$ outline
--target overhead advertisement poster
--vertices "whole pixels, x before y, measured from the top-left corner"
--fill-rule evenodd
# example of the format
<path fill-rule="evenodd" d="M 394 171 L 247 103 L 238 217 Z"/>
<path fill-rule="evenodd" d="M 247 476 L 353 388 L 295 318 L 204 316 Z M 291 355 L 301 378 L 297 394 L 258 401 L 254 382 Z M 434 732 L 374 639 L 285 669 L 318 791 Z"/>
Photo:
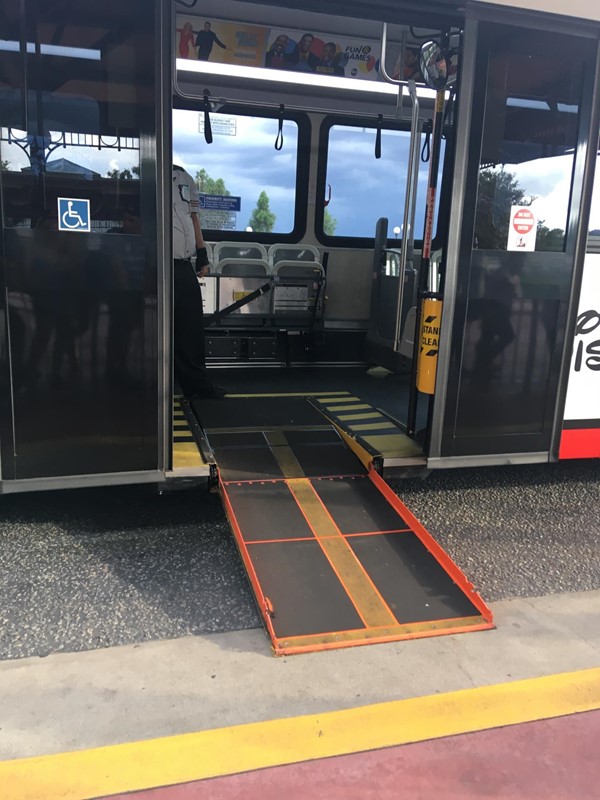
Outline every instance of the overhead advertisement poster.
<path fill-rule="evenodd" d="M 258 67 L 264 65 L 268 28 L 246 24 L 206 19 L 199 17 L 176 15 L 176 57 L 181 58 L 216 63 Z"/>
<path fill-rule="evenodd" d="M 297 30 L 244 24 L 184 15 L 176 15 L 176 53 L 178 58 L 242 66 L 248 66 L 368 80 L 379 80 L 380 43 L 374 40 L 333 35 L 315 31 Z"/>

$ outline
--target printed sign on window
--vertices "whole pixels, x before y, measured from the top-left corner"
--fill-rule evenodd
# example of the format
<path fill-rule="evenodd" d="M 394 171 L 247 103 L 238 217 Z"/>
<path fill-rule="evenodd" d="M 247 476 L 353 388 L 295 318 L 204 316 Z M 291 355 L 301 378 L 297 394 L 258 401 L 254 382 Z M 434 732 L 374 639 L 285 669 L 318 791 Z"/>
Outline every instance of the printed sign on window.
<path fill-rule="evenodd" d="M 522 206 L 512 206 L 511 209 L 507 249 L 509 251 L 535 251 L 536 238 L 537 234 L 537 221 L 533 212 L 530 207 Z"/>

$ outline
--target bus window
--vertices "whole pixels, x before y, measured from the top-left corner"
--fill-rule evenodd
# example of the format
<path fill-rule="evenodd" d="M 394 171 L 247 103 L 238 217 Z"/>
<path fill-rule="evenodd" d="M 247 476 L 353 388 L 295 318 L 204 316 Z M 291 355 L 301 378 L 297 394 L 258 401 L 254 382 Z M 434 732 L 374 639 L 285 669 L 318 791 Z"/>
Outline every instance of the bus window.
<path fill-rule="evenodd" d="M 562 252 L 564 248 L 579 120 L 579 97 L 581 90 L 581 63 L 575 59 L 517 53 L 505 49 L 496 53 L 491 61 L 488 75 L 486 108 L 479 177 L 474 245 L 476 249 L 507 250 L 511 209 L 515 206 L 528 207 L 538 228 L 534 250 Z"/>
<path fill-rule="evenodd" d="M 139 217 L 139 178 L 140 172 L 139 139 L 135 137 L 101 136 L 96 134 L 49 130 L 45 141 L 44 170 L 47 188 L 57 184 L 56 195 L 71 191 L 90 194 L 92 205 L 90 228 L 93 232 L 121 232 L 124 218 L 133 212 Z M 12 194 L 10 188 L 22 186 L 24 181 L 36 174 L 38 167 L 30 152 L 32 138 L 22 131 L 6 128 L 0 128 L 0 152 L 3 170 L 5 174 L 6 206 L 5 227 L 30 228 L 37 224 L 32 218 L 32 210 L 28 204 L 24 204 L 18 188 Z M 128 226 L 127 233 L 141 234 L 141 227 Z M 55 209 L 49 204 L 45 213 L 51 217 Z"/>
<path fill-rule="evenodd" d="M 401 239 L 410 141 L 410 132 L 406 130 L 382 130 L 381 159 L 374 158 L 376 131 L 374 127 L 334 124 L 329 130 L 327 153 L 326 185 L 332 187 L 331 199 L 325 210 L 322 229 L 319 233 L 329 237 L 335 237 L 373 239 L 377 220 L 381 217 L 388 217 L 390 235 L 393 230 L 395 237 Z M 420 162 L 415 222 L 415 239 L 422 239 L 424 224 L 428 166 Z M 440 164 L 443 164 L 445 145 L 443 141 Z M 421 148 L 426 141 L 423 135 Z M 437 206 L 434 227 L 437 221 Z"/>
<path fill-rule="evenodd" d="M 592 197 L 592 201 L 589 224 L 589 229 L 588 250 L 598 253 L 600 253 L 600 151 L 597 156 L 594 187 Z"/>
<path fill-rule="evenodd" d="M 299 206 L 297 193 L 299 128 L 295 120 L 285 119 L 283 123 L 283 144 L 280 150 L 274 149 L 278 130 L 278 119 L 270 117 L 228 113 L 210 115 L 214 142 L 207 144 L 204 137 L 204 114 L 197 110 L 173 109 L 173 163 L 180 165 L 197 180 L 201 194 L 201 225 L 209 238 L 222 239 L 225 232 L 247 232 L 254 239 L 269 241 L 269 233 L 278 239 L 289 237 L 298 227 Z"/>
<path fill-rule="evenodd" d="M 89 201 L 90 230 L 100 232 L 120 227 L 125 211 L 140 207 L 140 129 L 145 126 L 144 107 L 147 88 L 153 81 L 136 55 L 148 51 L 149 33 L 145 28 L 113 35 L 93 22 L 95 16 L 81 9 L 66 29 L 54 21 L 51 10 L 39 6 L 40 12 L 35 16 L 36 2 L 28 11 L 35 23 L 28 32 L 27 41 L 21 41 L 22 32 L 16 8 L 11 10 L 0 53 L 3 64 L 0 91 L 6 99 L 0 131 L 0 160 L 3 173 L 4 228 L 57 227 L 57 197 L 72 196 Z M 123 17 L 117 0 L 109 0 L 104 8 L 106 20 Z"/>

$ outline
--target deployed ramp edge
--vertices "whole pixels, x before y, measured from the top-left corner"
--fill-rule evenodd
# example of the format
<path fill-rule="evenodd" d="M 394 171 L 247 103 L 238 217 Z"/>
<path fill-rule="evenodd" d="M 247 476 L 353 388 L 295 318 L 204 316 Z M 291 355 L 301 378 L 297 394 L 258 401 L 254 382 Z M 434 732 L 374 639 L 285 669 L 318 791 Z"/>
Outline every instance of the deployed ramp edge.
<path fill-rule="evenodd" d="M 193 401 L 192 405 L 212 449 L 219 471 L 219 491 L 275 653 L 281 655 L 493 628 L 492 614 L 470 582 L 372 467 L 365 466 L 321 411 L 335 393 L 318 395 L 319 409 L 304 395 L 229 396 L 219 401 Z"/>

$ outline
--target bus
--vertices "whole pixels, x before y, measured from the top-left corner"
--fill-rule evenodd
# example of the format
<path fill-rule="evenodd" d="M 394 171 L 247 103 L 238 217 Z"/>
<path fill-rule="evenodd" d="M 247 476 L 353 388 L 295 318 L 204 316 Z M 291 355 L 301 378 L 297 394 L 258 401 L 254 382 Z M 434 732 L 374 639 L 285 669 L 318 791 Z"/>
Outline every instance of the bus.
<path fill-rule="evenodd" d="M 222 416 L 241 395 L 259 397 L 305 395 L 351 444 L 357 443 L 384 475 L 452 467 L 544 462 L 600 455 L 600 178 L 594 183 L 600 124 L 600 12 L 584 0 L 427 1 L 169 0 L 81 0 L 76 5 L 25 0 L 0 7 L 0 492 L 201 479 L 214 482 L 218 465 L 207 428 L 226 429 Z M 180 397 L 172 366 L 173 291 L 171 164 L 181 165 L 199 184 L 202 226 L 212 262 L 210 274 L 202 280 L 207 364 L 230 394 L 205 410 Z M 433 68 L 446 70 L 437 86 Z"/>

